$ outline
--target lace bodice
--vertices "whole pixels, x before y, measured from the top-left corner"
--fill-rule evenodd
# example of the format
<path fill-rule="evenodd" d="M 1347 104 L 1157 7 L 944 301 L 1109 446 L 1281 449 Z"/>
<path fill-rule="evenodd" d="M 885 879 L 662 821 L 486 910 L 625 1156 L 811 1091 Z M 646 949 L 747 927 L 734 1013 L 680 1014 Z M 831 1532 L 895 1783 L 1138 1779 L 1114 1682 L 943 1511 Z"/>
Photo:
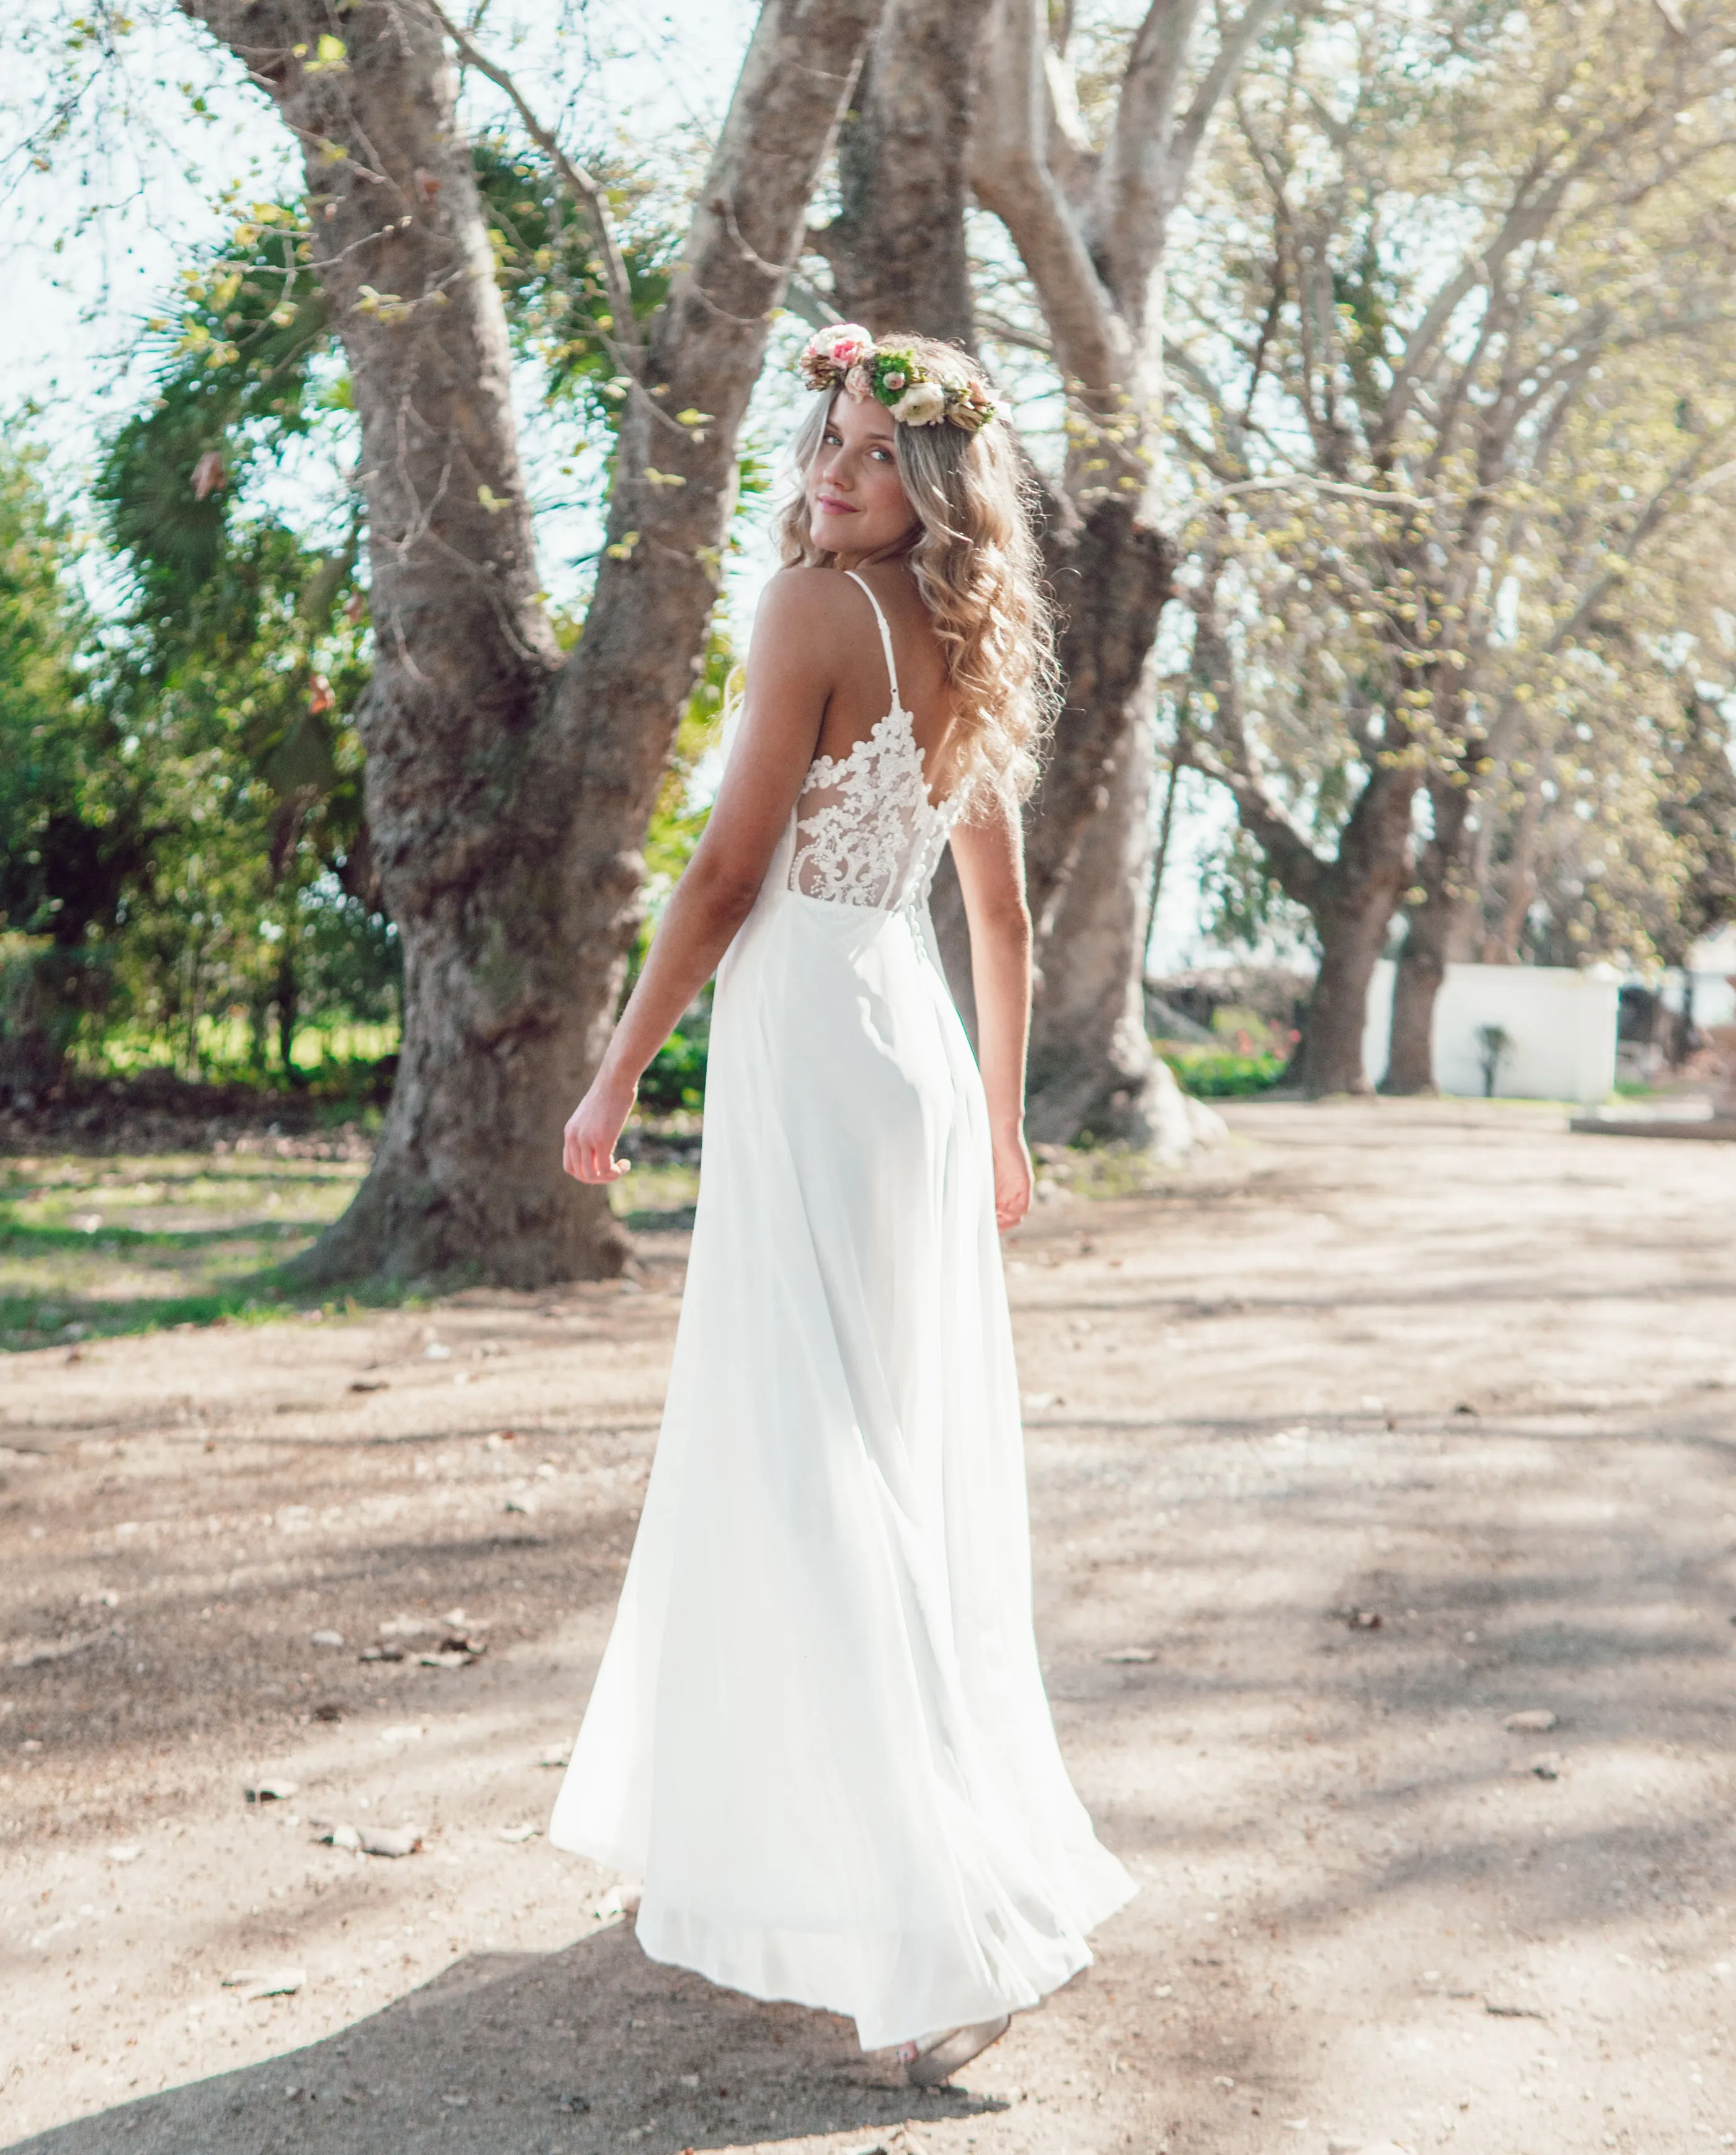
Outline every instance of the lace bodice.
<path fill-rule="evenodd" d="M 936 807 L 930 803 L 921 749 L 914 740 L 913 714 L 902 704 L 888 622 L 871 587 L 855 572 L 846 572 L 863 589 L 874 611 L 890 680 L 892 709 L 844 757 L 816 757 L 796 804 L 795 842 L 788 887 L 807 897 L 867 908 L 893 911 L 924 899 L 959 811 L 955 796 Z"/>

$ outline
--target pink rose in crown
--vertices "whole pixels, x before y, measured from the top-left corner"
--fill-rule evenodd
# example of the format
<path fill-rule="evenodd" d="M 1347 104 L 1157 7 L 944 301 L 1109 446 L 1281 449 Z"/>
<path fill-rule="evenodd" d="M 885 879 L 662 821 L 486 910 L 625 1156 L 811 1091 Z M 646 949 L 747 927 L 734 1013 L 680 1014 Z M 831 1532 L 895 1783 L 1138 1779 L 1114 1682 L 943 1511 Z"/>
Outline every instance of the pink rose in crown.
<path fill-rule="evenodd" d="M 833 388 L 853 375 L 862 372 L 873 347 L 869 333 L 858 324 L 840 324 L 827 326 L 816 332 L 804 346 L 798 360 L 798 369 L 807 386 L 817 390 Z"/>
<path fill-rule="evenodd" d="M 850 366 L 845 376 L 843 386 L 848 395 L 858 401 L 867 399 L 873 394 L 874 385 L 872 372 L 866 365 L 858 363 Z"/>
<path fill-rule="evenodd" d="M 829 358 L 840 372 L 847 373 L 863 360 L 873 347 L 870 333 L 858 324 L 845 323 L 829 326 L 817 333 L 812 341 L 812 347 Z"/>

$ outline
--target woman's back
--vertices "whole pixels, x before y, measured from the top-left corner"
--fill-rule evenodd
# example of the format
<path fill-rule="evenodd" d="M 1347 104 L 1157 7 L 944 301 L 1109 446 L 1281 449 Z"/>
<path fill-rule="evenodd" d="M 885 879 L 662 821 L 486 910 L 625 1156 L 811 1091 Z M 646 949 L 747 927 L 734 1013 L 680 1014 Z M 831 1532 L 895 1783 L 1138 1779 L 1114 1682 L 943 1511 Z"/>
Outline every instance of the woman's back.
<path fill-rule="evenodd" d="M 839 688 L 829 699 L 815 756 L 795 809 L 795 841 L 787 886 L 806 898 L 893 911 L 924 896 L 957 813 L 956 795 L 935 802 L 935 775 L 955 722 L 941 651 L 909 574 L 896 569 L 878 570 L 889 606 L 863 573 L 842 572 L 868 601 L 877 649 L 865 664 L 854 623 L 842 624 L 848 639 L 839 653 Z M 890 613 L 904 613 L 905 666 L 900 668 Z M 804 570 L 802 576 L 831 576 L 840 572 Z"/>
<path fill-rule="evenodd" d="M 836 637 L 837 685 L 827 703 L 816 748 L 817 758 L 841 759 L 884 717 L 892 701 L 902 702 L 910 713 L 913 735 L 930 773 L 939 773 L 955 726 L 955 712 L 943 649 L 909 568 L 899 563 L 878 563 L 853 571 L 809 568 L 786 573 L 835 586 L 827 609 L 829 633 Z M 899 694 L 889 697 L 890 676 L 895 677 Z"/>

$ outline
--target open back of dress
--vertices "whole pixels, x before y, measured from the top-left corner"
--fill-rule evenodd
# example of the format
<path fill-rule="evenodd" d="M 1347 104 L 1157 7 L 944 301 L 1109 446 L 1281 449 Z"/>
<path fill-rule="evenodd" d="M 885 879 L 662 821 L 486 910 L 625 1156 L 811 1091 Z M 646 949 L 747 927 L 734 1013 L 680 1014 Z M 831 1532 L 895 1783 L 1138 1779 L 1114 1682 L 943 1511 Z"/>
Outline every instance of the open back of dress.
<path fill-rule="evenodd" d="M 888 663 L 893 709 L 846 757 L 816 760 L 755 907 L 719 968 L 712 1021 L 700 1197 L 662 1431 L 620 1608 L 549 1830 L 552 1841 L 643 1879 L 637 1935 L 646 1952 L 742 1991 L 852 2014 L 865 2049 L 900 2042 L 1034 2004 L 1090 1959 L 1084 1934 L 1133 1891 L 1125 1871 L 1097 1842 L 1057 1748 L 1032 1635 L 1022 1443 L 981 1083 L 935 956 L 926 892 L 955 811 L 933 804 L 873 591 Z"/>

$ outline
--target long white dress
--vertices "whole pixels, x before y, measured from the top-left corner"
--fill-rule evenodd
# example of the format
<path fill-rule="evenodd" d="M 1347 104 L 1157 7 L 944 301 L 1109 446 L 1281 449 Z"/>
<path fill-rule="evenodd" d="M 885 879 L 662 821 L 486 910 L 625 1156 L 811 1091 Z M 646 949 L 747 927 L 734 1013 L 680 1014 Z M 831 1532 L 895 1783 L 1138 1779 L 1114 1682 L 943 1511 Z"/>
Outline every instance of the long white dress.
<path fill-rule="evenodd" d="M 955 811 L 932 806 L 878 601 L 873 601 L 892 684 L 891 711 L 846 757 L 817 759 L 757 903 L 719 968 L 711 1027 L 700 1197 L 662 1430 L 620 1607 L 549 1829 L 551 1842 L 643 1880 L 637 1937 L 647 1953 L 752 1995 L 853 2015 L 863 2049 L 877 2049 L 1033 2004 L 1091 1959 L 1084 1934 L 1131 1896 L 1133 1881 L 1097 1841 L 1057 1748 L 1034 1643 L 1021 1423 L 981 1082 L 937 961 L 926 894 Z"/>

